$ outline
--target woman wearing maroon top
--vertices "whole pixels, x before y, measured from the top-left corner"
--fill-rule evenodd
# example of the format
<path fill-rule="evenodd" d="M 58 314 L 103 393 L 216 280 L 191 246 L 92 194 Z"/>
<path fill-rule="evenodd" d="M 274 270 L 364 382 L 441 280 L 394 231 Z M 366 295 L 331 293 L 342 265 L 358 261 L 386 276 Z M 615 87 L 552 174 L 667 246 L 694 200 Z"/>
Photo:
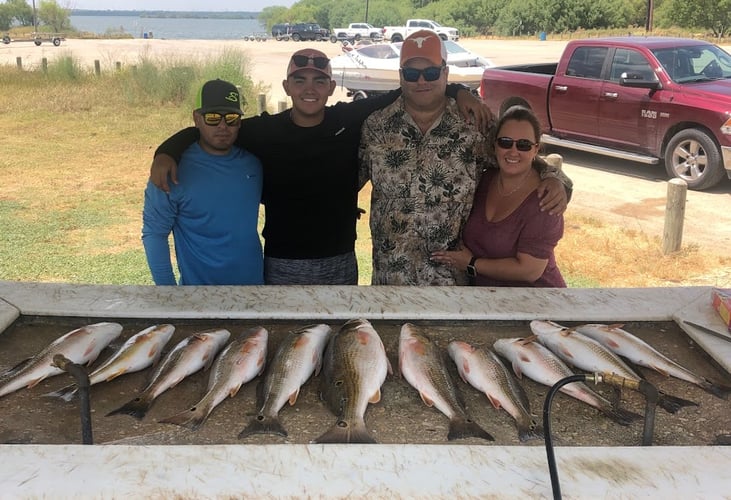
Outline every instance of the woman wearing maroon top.
<path fill-rule="evenodd" d="M 457 251 L 434 252 L 433 260 L 465 270 L 472 284 L 483 286 L 506 286 L 567 287 L 555 261 L 554 249 L 563 234 L 564 224 L 562 215 L 551 215 L 541 210 L 536 190 L 540 182 L 538 167 L 543 161 L 538 155 L 540 131 L 540 124 L 532 111 L 525 107 L 515 106 L 505 111 L 498 123 L 494 140 L 495 160 L 500 169 L 486 169 L 478 187 L 471 213 L 462 232 L 463 248 Z"/>

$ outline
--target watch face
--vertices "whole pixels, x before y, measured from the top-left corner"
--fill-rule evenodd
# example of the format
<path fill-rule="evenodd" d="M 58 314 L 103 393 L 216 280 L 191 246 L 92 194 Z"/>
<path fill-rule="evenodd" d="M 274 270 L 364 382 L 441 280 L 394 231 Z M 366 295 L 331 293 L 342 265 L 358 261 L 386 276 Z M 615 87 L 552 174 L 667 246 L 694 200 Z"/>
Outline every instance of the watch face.
<path fill-rule="evenodd" d="M 466 272 L 469 277 L 476 277 L 477 275 L 474 265 L 468 265 L 466 269 Z"/>

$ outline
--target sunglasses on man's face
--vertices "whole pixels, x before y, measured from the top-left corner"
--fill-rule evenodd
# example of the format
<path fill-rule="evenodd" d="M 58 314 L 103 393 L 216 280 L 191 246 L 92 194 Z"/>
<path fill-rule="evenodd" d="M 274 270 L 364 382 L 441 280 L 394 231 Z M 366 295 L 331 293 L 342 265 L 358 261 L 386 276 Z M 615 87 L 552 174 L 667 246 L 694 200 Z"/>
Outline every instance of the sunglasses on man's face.
<path fill-rule="evenodd" d="M 402 67 L 401 70 L 402 75 L 405 81 L 410 82 L 418 82 L 419 77 L 423 75 L 425 81 L 430 82 L 439 79 L 443 68 L 443 66 L 433 66 L 422 69 L 418 69 L 409 67 Z"/>
<path fill-rule="evenodd" d="M 531 149 L 538 144 L 526 139 L 515 139 L 508 137 L 498 137 L 496 143 L 499 148 L 508 150 L 512 148 L 514 143 L 518 151 L 526 152 L 531 150 Z"/>
<path fill-rule="evenodd" d="M 328 58 L 319 56 L 314 57 L 310 56 L 302 55 L 293 55 L 292 60 L 297 67 L 302 68 L 308 66 L 310 60 L 314 66 L 319 69 L 325 69 L 330 61 Z"/>
<path fill-rule="evenodd" d="M 223 119 L 227 126 L 236 126 L 240 121 L 241 115 L 234 113 L 220 114 L 222 113 L 203 113 L 203 119 L 205 124 L 211 126 L 218 126 Z"/>

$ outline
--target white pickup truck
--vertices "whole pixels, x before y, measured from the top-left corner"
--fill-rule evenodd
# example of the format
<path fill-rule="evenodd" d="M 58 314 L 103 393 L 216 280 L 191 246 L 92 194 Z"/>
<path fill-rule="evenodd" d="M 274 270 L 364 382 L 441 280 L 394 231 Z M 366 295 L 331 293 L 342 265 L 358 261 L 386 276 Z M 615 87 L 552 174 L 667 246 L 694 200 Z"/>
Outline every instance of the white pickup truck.
<path fill-rule="evenodd" d="M 438 23 L 434 21 L 425 19 L 411 19 L 407 21 L 405 26 L 387 26 L 383 28 L 383 38 L 392 42 L 398 42 L 402 41 L 412 33 L 422 29 L 428 29 L 438 33 L 443 40 L 449 40 L 458 41 L 459 37 L 459 31 L 455 28 L 442 26 Z"/>
<path fill-rule="evenodd" d="M 367 23 L 350 23 L 348 28 L 338 28 L 331 30 L 330 41 L 334 43 L 347 40 L 354 41 L 358 41 L 362 39 L 370 39 L 375 41 L 383 39 L 382 30 Z"/>

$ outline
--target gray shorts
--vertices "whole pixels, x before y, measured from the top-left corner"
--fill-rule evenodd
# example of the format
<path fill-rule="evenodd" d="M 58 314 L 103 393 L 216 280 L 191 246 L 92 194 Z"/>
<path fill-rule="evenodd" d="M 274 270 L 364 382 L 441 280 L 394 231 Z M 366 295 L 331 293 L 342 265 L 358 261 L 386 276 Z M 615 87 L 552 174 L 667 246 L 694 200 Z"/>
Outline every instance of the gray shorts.
<path fill-rule="evenodd" d="M 264 258 L 264 279 L 266 285 L 358 285 L 358 268 L 357 261 L 354 251 L 346 254 L 326 258 L 312 259 L 285 259 L 269 257 Z"/>

